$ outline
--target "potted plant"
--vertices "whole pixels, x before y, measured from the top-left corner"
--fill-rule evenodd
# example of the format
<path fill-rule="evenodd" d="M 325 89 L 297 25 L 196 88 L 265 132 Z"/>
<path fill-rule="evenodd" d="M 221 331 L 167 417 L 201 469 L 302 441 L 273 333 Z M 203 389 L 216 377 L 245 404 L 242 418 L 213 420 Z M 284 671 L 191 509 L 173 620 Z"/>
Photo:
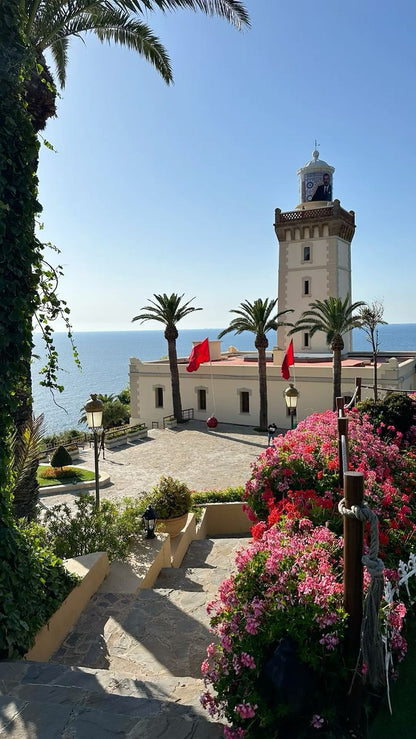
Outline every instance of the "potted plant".
<path fill-rule="evenodd" d="M 149 499 L 157 514 L 158 528 L 170 534 L 171 538 L 178 536 L 186 522 L 188 513 L 191 510 L 192 502 L 191 494 L 186 484 L 169 476 L 162 476 L 158 485 L 153 487 Z"/>

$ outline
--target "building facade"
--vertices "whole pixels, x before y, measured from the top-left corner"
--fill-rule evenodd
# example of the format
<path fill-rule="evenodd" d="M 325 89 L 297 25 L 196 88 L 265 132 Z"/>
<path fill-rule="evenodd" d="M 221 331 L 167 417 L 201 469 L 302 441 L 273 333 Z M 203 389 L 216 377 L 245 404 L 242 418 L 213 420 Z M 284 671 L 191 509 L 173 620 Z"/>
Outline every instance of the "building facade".
<path fill-rule="evenodd" d="M 319 152 L 315 149 L 311 160 L 298 171 L 300 201 L 293 211 L 283 212 L 276 208 L 274 226 L 279 246 L 278 311 L 293 309 L 288 319 L 294 323 L 313 301 L 334 297 L 344 299 L 352 294 L 351 245 L 355 230 L 355 212 L 343 210 L 338 199 L 333 200 L 333 167 L 319 158 Z M 203 422 L 212 414 L 221 422 L 253 426 L 259 423 L 259 388 L 257 352 L 238 352 L 233 347 L 221 352 L 221 341 L 210 341 L 210 362 L 202 364 L 196 372 L 186 372 L 187 358 L 178 359 L 182 409 Z M 300 420 L 317 411 L 324 411 L 332 407 L 332 355 L 322 332 L 312 336 L 301 332 L 293 335 L 296 364 L 290 368 L 291 379 L 300 393 L 296 418 Z M 173 411 L 169 362 L 165 360 L 145 362 L 133 357 L 130 362 L 131 423 L 143 422 L 150 426 L 162 428 Z M 269 355 L 267 365 L 268 405 L 269 422 L 275 422 L 279 428 L 289 428 L 291 424 L 283 395 L 289 383 L 280 376 L 283 356 L 289 342 L 288 327 L 278 329 L 277 345 Z M 413 390 L 415 386 L 415 354 L 401 353 L 395 357 L 383 354 L 378 361 L 378 381 L 394 390 Z M 370 387 L 373 383 L 373 369 L 369 353 L 356 354 L 351 352 L 351 335 L 344 336 L 345 347 L 342 364 L 342 393 L 347 397 L 353 397 L 357 377 L 361 377 L 362 385 Z M 363 397 L 371 397 L 371 389 L 363 390 Z"/>

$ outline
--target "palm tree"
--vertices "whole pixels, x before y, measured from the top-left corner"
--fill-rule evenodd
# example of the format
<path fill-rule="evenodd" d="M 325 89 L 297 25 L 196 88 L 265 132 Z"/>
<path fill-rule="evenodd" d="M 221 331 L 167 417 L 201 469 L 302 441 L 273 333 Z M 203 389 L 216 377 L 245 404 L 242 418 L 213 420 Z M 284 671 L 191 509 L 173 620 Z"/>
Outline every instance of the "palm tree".
<path fill-rule="evenodd" d="M 379 346 L 379 336 L 377 328 L 378 325 L 386 325 L 387 322 L 383 320 L 384 310 L 384 306 L 382 302 L 376 300 L 369 304 L 364 304 L 359 311 L 359 316 L 361 320 L 361 327 L 372 347 L 373 374 L 374 382 L 373 386 L 374 396 L 374 401 L 377 402 L 378 398 L 377 358 Z"/>
<path fill-rule="evenodd" d="M 62 89 L 65 85 L 70 38 L 83 38 L 90 32 L 102 42 L 118 44 L 134 50 L 152 64 L 168 85 L 173 80 L 169 57 L 163 45 L 143 21 L 145 15 L 158 10 L 163 12 L 185 8 L 201 11 L 207 15 L 223 17 L 238 29 L 250 25 L 247 12 L 239 0 L 18 0 L 22 19 L 22 30 L 31 53 L 30 75 L 25 84 L 27 108 L 36 134 L 44 129 L 49 118 L 56 114 L 57 82 Z M 15 413 L 15 423 L 22 438 L 32 416 L 31 377 L 30 364 L 28 360 L 26 370 L 26 375 L 19 389 L 19 406 Z M 48 49 L 51 53 L 55 67 L 55 76 L 48 67 L 44 54 Z M 34 476 L 32 483 L 35 496 L 36 480 Z M 29 283 L 32 277 L 31 272 L 25 278 Z"/>
<path fill-rule="evenodd" d="M 308 331 L 311 337 L 320 330 L 326 334 L 327 342 L 333 352 L 333 411 L 336 407 L 336 398 L 341 395 L 341 354 L 344 347 L 343 335 L 357 327 L 361 327 L 362 321 L 359 315 L 353 313 L 366 303 L 359 301 L 351 304 L 348 294 L 344 301 L 340 298 L 330 297 L 323 300 L 318 300 L 311 303 L 309 309 L 303 312 L 293 328 L 289 331 L 289 335 L 301 331 Z"/>
<path fill-rule="evenodd" d="M 163 323 L 165 327 L 164 335 L 168 344 L 168 352 L 171 380 L 172 394 L 173 414 L 178 423 L 182 422 L 182 408 L 180 392 L 179 374 L 177 360 L 176 340 L 178 336 L 177 323 L 188 315 L 196 311 L 202 310 L 202 308 L 195 308 L 189 304 L 196 298 L 193 298 L 181 305 L 183 295 L 173 293 L 169 296 L 166 294 L 160 295 L 154 294 L 155 300 L 149 300 L 151 304 L 143 307 L 140 314 L 136 316 L 132 319 L 133 322 L 138 320 L 142 323 L 148 321 L 157 321 Z"/>
<path fill-rule="evenodd" d="M 278 319 L 283 315 L 293 311 L 289 309 L 272 315 L 277 305 L 277 299 L 272 300 L 259 298 L 252 303 L 248 301 L 242 302 L 238 309 L 234 309 L 229 312 L 237 314 L 237 318 L 233 319 L 228 327 L 219 333 L 218 339 L 233 331 L 237 334 L 247 331 L 255 333 L 255 346 L 258 351 L 258 364 L 259 382 L 260 402 L 259 423 L 260 429 L 266 429 L 268 424 L 267 391 L 266 362 L 266 350 L 268 346 L 267 331 L 276 330 L 280 326 L 294 324 L 281 322 Z"/>
<path fill-rule="evenodd" d="M 54 78 L 45 61 L 44 52 L 50 50 L 55 65 L 56 77 L 61 88 L 65 86 L 70 37 L 83 37 L 89 33 L 95 34 L 101 42 L 116 43 L 134 50 L 152 64 L 168 85 L 173 80 L 170 62 L 166 49 L 143 20 L 144 15 L 157 10 L 164 12 L 184 8 L 199 10 L 208 15 L 223 17 L 239 29 L 250 24 L 248 15 L 240 0 L 20 0 L 25 20 L 23 30 L 33 52 L 33 64 L 31 76 L 26 88 L 28 106 L 36 132 L 44 129 L 48 118 L 56 114 L 56 98 L 57 92 Z"/>

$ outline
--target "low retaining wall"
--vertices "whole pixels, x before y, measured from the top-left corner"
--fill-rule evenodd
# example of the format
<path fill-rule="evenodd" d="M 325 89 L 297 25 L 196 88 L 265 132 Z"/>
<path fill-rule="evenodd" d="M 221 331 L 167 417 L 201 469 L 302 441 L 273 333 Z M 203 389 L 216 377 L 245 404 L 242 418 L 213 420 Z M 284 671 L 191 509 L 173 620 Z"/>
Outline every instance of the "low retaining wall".
<path fill-rule="evenodd" d="M 37 634 L 34 646 L 25 654 L 24 658 L 29 660 L 48 661 L 78 619 L 91 597 L 98 589 L 109 571 L 109 564 L 107 552 L 98 552 L 67 560 L 64 563 L 69 572 L 77 574 L 83 578 L 80 584 L 74 588 L 59 608 Z"/>

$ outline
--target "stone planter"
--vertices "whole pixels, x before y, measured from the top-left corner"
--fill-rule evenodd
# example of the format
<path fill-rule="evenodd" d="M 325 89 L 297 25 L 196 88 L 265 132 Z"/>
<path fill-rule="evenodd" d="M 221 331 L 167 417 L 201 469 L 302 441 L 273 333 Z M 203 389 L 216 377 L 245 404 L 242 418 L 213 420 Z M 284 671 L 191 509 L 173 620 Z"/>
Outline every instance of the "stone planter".
<path fill-rule="evenodd" d="M 113 438 L 105 438 L 104 444 L 106 449 L 110 449 L 118 446 L 125 445 L 127 442 L 128 437 L 124 434 Z"/>
<path fill-rule="evenodd" d="M 147 428 L 145 429 L 139 430 L 135 432 L 127 434 L 127 438 L 126 436 L 127 441 L 133 441 L 138 439 L 143 438 L 148 436 L 148 430 Z"/>
<path fill-rule="evenodd" d="M 180 516 L 168 519 L 158 519 L 157 524 L 157 529 L 164 532 L 169 534 L 172 539 L 178 536 L 186 524 L 188 516 L 188 512 Z"/>

